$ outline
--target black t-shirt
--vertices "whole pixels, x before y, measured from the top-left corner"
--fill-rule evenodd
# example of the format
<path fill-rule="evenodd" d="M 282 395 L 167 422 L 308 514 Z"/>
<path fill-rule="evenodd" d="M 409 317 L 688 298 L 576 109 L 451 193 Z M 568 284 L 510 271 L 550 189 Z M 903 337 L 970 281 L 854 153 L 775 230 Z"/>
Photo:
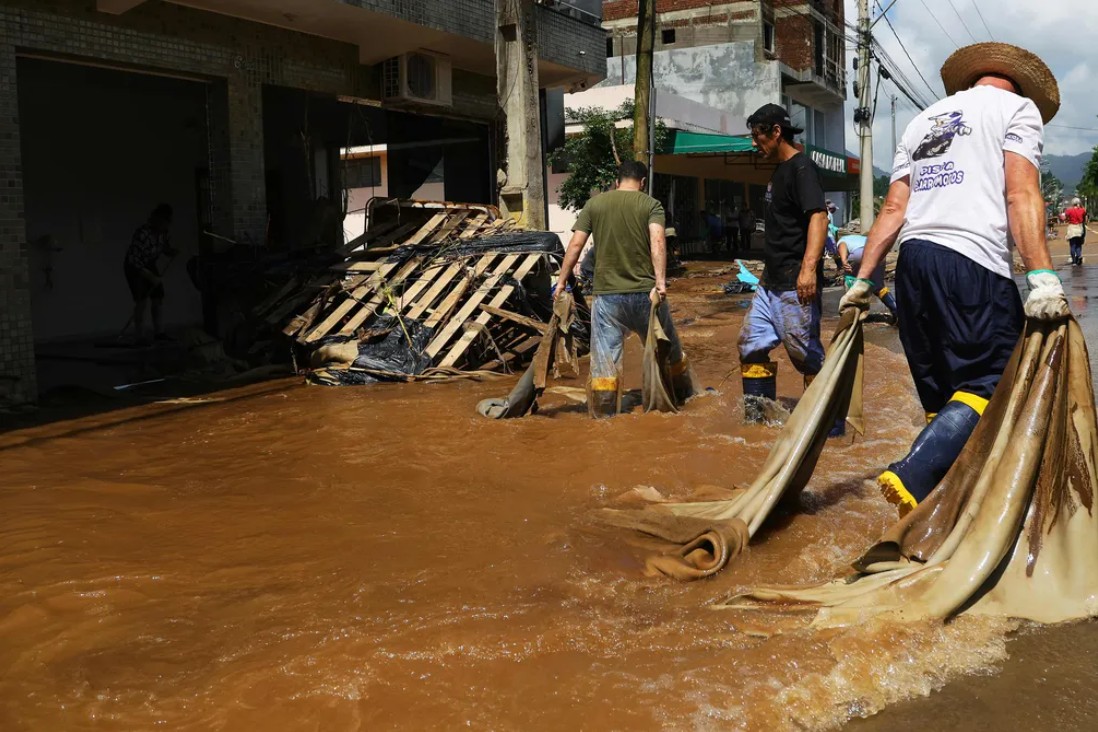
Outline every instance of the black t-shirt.
<path fill-rule="evenodd" d="M 808 224 L 813 212 L 825 210 L 825 199 L 817 167 L 806 154 L 800 152 L 778 166 L 773 174 L 766 196 L 768 204 L 765 223 L 765 239 L 763 285 L 770 289 L 781 290 L 794 290 L 807 245 Z M 822 256 L 817 275 L 822 280 Z"/>

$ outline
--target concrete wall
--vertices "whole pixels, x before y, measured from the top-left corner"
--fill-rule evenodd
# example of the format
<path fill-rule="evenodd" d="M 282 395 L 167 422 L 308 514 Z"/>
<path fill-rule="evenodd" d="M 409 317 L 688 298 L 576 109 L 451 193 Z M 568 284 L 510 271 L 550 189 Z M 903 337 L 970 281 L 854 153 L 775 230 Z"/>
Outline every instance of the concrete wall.
<path fill-rule="evenodd" d="M 781 92 L 779 67 L 774 63 L 756 63 L 754 43 L 729 43 L 693 48 L 658 51 L 654 54 L 653 65 L 657 88 L 703 104 L 726 113 L 732 118 L 745 120 L 751 112 L 766 103 L 780 103 Z M 636 57 L 628 57 L 607 59 L 607 81 L 602 84 L 635 84 Z"/>

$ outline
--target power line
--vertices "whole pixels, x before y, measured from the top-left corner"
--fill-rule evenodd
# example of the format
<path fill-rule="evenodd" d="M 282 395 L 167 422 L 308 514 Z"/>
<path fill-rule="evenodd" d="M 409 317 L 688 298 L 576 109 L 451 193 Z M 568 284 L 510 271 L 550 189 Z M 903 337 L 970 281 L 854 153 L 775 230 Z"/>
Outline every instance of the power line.
<path fill-rule="evenodd" d="M 1077 130 L 1094 132 L 1098 132 L 1098 128 L 1091 128 L 1072 126 L 1067 125 L 1055 124 L 1050 123 L 1044 126 L 1049 127 L 1055 127 L 1059 128 Z"/>
<path fill-rule="evenodd" d="M 993 40 L 995 40 L 994 34 L 991 32 L 989 27 L 977 3 L 977 0 L 972 0 L 972 3 L 989 37 Z"/>
<path fill-rule="evenodd" d="M 920 0 L 927 12 L 934 20 L 945 36 L 958 48 L 960 48 L 960 46 L 952 37 L 931 9 L 926 4 L 925 0 Z"/>
<path fill-rule="evenodd" d="M 920 78 L 934 97 L 939 96 L 923 75 L 918 65 L 913 60 L 910 54 L 895 29 L 892 25 L 886 14 L 881 14 L 896 39 L 900 47 Z M 880 5 L 878 1 L 878 9 Z"/>
<path fill-rule="evenodd" d="M 953 1 L 954 0 L 947 0 L 947 1 L 960 22 L 974 43 L 978 41 L 977 40 L 969 28 L 967 24 L 957 9 Z"/>

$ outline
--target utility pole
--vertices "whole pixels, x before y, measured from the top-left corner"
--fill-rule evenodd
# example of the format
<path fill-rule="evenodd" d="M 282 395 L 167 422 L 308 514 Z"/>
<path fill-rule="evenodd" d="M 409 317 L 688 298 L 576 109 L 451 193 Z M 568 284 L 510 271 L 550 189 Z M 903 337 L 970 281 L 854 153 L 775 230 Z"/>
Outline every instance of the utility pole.
<path fill-rule="evenodd" d="M 652 121 L 653 55 L 656 21 L 655 0 L 640 0 L 638 8 L 636 70 L 634 98 L 634 159 L 641 162 L 647 162 L 652 148 Z"/>
<path fill-rule="evenodd" d="M 546 201 L 544 180 L 545 170 L 542 140 L 539 90 L 536 12 L 534 0 L 496 0 L 496 59 L 498 104 L 504 118 L 503 127 L 506 149 L 504 167 L 496 176 L 500 186 L 499 201 L 501 212 L 533 230 L 547 229 Z"/>
<path fill-rule="evenodd" d="M 873 120 L 871 78 L 871 44 L 869 8 L 869 0 L 858 0 L 859 30 L 858 61 L 859 109 L 855 122 L 860 122 L 861 151 L 860 188 L 860 220 L 862 232 L 867 232 L 874 221 L 873 172 L 873 154 L 872 131 Z"/>
<path fill-rule="evenodd" d="M 891 118 L 892 128 L 891 149 L 893 156 L 897 147 L 896 109 L 897 96 L 893 95 L 891 97 Z"/>

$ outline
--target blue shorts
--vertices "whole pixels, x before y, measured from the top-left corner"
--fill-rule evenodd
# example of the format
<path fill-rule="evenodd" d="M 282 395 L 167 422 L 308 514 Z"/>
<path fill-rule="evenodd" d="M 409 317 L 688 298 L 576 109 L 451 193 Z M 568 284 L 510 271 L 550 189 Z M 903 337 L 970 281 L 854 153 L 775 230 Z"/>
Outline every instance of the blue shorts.
<path fill-rule="evenodd" d="M 958 390 L 987 399 L 991 397 L 1022 333 L 1025 317 L 1020 294 L 1014 281 L 992 272 L 953 250 L 926 240 L 911 239 L 902 243 L 897 264 L 896 283 L 899 334 L 923 408 L 928 413 L 937 413 Z"/>
<path fill-rule="evenodd" d="M 809 305 L 801 305 L 796 291 L 776 291 L 759 285 L 753 298 L 751 306 L 741 329 L 738 346 L 741 363 L 761 363 L 769 361 L 769 352 L 782 343 L 796 369 L 804 375 L 815 375 L 821 370 L 824 358 L 824 350 L 820 337 L 821 302 L 819 296 Z"/>

